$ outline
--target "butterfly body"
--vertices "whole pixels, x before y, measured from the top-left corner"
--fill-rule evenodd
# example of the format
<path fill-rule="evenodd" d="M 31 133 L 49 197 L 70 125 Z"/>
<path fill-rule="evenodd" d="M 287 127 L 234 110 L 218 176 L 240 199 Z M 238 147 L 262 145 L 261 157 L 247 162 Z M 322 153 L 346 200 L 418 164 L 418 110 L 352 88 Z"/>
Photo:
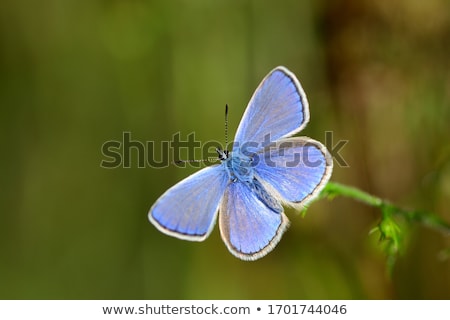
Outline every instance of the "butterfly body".
<path fill-rule="evenodd" d="M 225 160 L 221 160 L 222 164 L 228 175 L 231 181 L 250 182 L 254 179 L 254 174 L 252 164 L 252 158 L 244 155 L 237 152 L 230 152 Z"/>
<path fill-rule="evenodd" d="M 273 210 L 274 212 L 279 213 L 283 211 L 281 204 L 270 194 L 257 178 L 254 167 L 255 166 L 253 157 L 247 156 L 238 151 L 228 153 L 228 158 L 222 161 L 222 165 L 225 169 L 229 178 L 229 183 L 242 183 L 246 185 L 250 191 L 254 193 L 258 198 L 262 202 L 269 208 Z"/>
<path fill-rule="evenodd" d="M 236 134 L 232 151 L 217 149 L 220 164 L 205 168 L 181 181 L 163 194 L 150 209 L 149 220 L 162 232 L 185 240 L 202 241 L 209 235 L 218 217 L 221 236 L 230 252 L 237 257 L 244 260 L 255 260 L 261 258 L 274 248 L 289 224 L 282 205 L 302 206 L 318 194 L 330 178 L 332 170 L 332 159 L 325 147 L 320 142 L 304 137 L 288 137 L 301 130 L 309 120 L 309 109 L 305 94 L 296 77 L 284 67 L 277 67 L 267 75 L 255 92 L 245 112 Z"/>

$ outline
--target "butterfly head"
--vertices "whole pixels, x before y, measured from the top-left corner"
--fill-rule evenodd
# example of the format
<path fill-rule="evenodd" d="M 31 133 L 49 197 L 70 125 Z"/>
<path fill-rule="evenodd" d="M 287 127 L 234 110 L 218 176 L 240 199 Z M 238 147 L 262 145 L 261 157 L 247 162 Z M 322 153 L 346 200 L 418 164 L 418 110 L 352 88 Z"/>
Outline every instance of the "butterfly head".
<path fill-rule="evenodd" d="M 223 150 L 220 148 L 216 148 L 216 153 L 217 151 L 219 160 L 223 161 L 228 159 L 229 157 L 229 151 L 227 150 Z"/>

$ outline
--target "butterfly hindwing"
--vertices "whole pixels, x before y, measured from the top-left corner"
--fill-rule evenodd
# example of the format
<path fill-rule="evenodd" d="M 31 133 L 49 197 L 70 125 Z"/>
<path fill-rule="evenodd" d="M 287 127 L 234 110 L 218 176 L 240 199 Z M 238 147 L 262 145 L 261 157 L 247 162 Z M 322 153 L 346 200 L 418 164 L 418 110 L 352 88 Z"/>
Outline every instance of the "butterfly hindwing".
<path fill-rule="evenodd" d="M 306 96 L 300 84 L 294 74 L 283 67 L 277 67 L 270 72 L 263 80 L 254 93 L 249 103 L 237 130 L 234 143 L 234 148 L 244 143 L 257 143 L 262 147 L 283 137 L 289 136 L 303 129 L 309 120 L 309 108 Z"/>
<path fill-rule="evenodd" d="M 222 238 L 232 254 L 243 260 L 255 260 L 260 258 L 270 252 L 279 241 L 289 224 L 288 220 L 283 212 L 275 212 L 263 203 L 249 187 L 250 186 L 238 181 L 229 183 L 227 188 L 220 208 L 219 225 Z"/>
<path fill-rule="evenodd" d="M 198 241 L 204 240 L 208 236 L 211 231 L 216 219 L 219 206 L 226 187 L 228 178 L 222 166 L 212 166 L 203 169 L 186 178 L 168 190 L 157 201 L 150 210 L 148 216 L 150 221 L 161 231 L 172 236 L 187 240 Z"/>

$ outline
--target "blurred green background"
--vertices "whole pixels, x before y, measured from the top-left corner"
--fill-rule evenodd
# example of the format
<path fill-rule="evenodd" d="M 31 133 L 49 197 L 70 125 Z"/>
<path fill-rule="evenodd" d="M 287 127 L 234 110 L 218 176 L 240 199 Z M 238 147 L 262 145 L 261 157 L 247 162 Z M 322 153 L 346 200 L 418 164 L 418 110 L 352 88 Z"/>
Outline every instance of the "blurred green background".
<path fill-rule="evenodd" d="M 386 271 L 385 258 L 376 235 L 367 235 L 380 219 L 380 212 L 345 198 L 314 203 L 304 218 L 289 210 L 292 226 L 272 253 L 257 262 L 243 262 L 231 256 L 221 241 L 217 227 L 205 242 L 193 243 L 172 238 L 157 231 L 147 220 L 148 209 L 165 190 L 195 170 L 191 168 L 139 169 L 135 152 L 132 168 L 102 169 L 101 145 L 108 140 L 121 140 L 123 131 L 130 131 L 134 140 L 162 142 L 180 130 L 182 138 L 195 131 L 198 141 L 224 141 L 224 106 L 228 102 L 230 135 L 235 131 L 247 103 L 262 78 L 276 65 L 285 65 L 298 76 L 309 98 L 312 119 L 302 134 L 324 142 L 325 131 L 334 131 L 334 141 L 349 140 L 342 153 L 350 167 L 335 167 L 332 180 L 353 185 L 406 207 L 430 210 L 450 222 L 450 71 L 450 5 L 447 0 L 353 1 L 236 1 L 181 0 L 167 1 L 47 0 L 43 1 L 9 0 L 0 2 L 0 270 L 0 299 L 419 299 L 450 299 L 450 261 L 439 259 L 439 253 L 450 245 L 449 238 L 420 226 L 404 231 L 406 244 L 390 279 Z"/>

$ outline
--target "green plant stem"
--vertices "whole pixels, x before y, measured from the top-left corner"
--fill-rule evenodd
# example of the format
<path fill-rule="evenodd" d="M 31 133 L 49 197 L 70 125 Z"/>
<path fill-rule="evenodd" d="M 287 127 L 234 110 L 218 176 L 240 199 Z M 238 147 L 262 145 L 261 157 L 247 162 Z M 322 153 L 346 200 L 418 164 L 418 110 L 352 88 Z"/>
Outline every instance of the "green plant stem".
<path fill-rule="evenodd" d="M 328 197 L 332 198 L 336 196 L 340 196 L 347 197 L 360 201 L 371 206 L 381 207 L 383 203 L 383 200 L 375 196 L 368 194 L 368 193 L 354 187 L 349 186 L 338 183 L 333 182 L 329 182 L 324 189 L 321 194 L 320 198 Z"/>
<path fill-rule="evenodd" d="M 333 198 L 337 196 L 347 197 L 364 203 L 368 205 L 380 208 L 384 216 L 387 211 L 394 216 L 402 217 L 409 222 L 415 222 L 437 231 L 441 232 L 446 235 L 450 235 L 450 224 L 434 214 L 428 212 L 417 210 L 409 210 L 401 208 L 387 201 L 363 191 L 357 188 L 334 182 L 329 182 L 319 196 L 318 199 L 327 198 Z"/>

